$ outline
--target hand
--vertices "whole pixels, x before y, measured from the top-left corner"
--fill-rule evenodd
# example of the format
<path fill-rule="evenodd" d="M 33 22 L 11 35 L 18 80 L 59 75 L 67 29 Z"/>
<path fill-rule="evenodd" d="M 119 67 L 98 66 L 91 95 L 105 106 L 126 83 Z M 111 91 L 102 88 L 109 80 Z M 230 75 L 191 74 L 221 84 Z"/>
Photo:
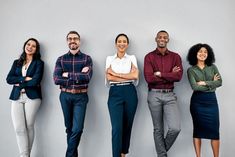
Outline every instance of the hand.
<path fill-rule="evenodd" d="M 154 71 L 154 75 L 160 77 L 161 77 L 161 72 L 159 71 L 155 72 Z"/>
<path fill-rule="evenodd" d="M 176 66 L 172 69 L 172 72 L 179 72 L 181 70 L 180 67 Z"/>
<path fill-rule="evenodd" d="M 15 84 L 13 85 L 18 87 L 19 85 L 20 84 Z"/>
<path fill-rule="evenodd" d="M 132 72 L 134 72 L 138 69 L 136 67 L 132 66 L 131 71 Z"/>
<path fill-rule="evenodd" d="M 64 72 L 63 71 L 62 76 L 68 78 L 68 72 Z"/>
<path fill-rule="evenodd" d="M 205 86 L 206 84 L 206 82 L 204 81 L 200 81 L 196 83 L 198 84 L 197 85 Z"/>
<path fill-rule="evenodd" d="M 83 73 L 87 73 L 89 71 L 89 67 L 84 67 L 81 72 Z"/>
<path fill-rule="evenodd" d="M 31 77 L 27 77 L 26 76 L 25 81 L 29 81 L 33 79 Z"/>
<path fill-rule="evenodd" d="M 107 74 L 113 75 L 113 69 L 112 71 L 111 67 L 109 67 L 106 72 L 107 72 Z"/>
<path fill-rule="evenodd" d="M 218 73 L 216 75 L 215 73 L 213 80 L 215 81 L 220 80 L 220 77 Z"/>

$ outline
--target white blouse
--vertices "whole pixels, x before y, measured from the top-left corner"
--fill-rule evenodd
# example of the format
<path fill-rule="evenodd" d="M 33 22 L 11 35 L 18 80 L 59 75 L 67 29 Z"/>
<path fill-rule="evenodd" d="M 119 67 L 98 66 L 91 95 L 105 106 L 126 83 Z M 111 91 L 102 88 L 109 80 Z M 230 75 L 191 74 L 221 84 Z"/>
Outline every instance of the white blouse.
<path fill-rule="evenodd" d="M 22 76 L 25 77 L 28 69 L 31 63 L 31 62 L 27 65 L 29 66 L 23 65 L 22 68 Z M 22 89 L 21 92 L 25 92 L 25 89 Z"/>
<path fill-rule="evenodd" d="M 108 56 L 106 59 L 106 65 L 105 70 L 106 70 L 110 67 L 116 73 L 121 73 L 126 74 L 130 72 L 132 64 L 138 69 L 137 61 L 135 55 L 129 55 L 125 53 L 125 54 L 122 58 L 118 58 L 117 54 L 116 54 L 112 56 Z M 112 83 L 118 83 L 116 82 L 108 81 L 105 76 L 105 84 L 109 86 Z M 126 82 L 128 82 L 132 81 L 136 87 L 138 84 L 139 80 L 129 80 Z"/>

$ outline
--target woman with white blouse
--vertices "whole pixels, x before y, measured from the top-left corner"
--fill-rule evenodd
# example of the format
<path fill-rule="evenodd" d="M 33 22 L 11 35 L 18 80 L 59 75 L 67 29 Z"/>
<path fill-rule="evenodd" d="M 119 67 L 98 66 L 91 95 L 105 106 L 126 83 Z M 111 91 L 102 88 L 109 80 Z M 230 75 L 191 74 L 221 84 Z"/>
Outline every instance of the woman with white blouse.
<path fill-rule="evenodd" d="M 106 59 L 106 85 L 110 87 L 108 101 L 108 107 L 110 115 L 111 122 L 112 128 L 112 147 L 113 157 L 124 157 L 129 151 L 130 140 L 132 127 L 133 122 L 138 102 L 137 92 L 135 86 L 138 84 L 139 74 L 136 57 L 133 55 L 128 55 L 126 52 L 129 44 L 129 40 L 127 34 L 119 34 L 115 40 L 115 44 L 117 49 L 117 53 L 112 56 L 108 56 Z"/>

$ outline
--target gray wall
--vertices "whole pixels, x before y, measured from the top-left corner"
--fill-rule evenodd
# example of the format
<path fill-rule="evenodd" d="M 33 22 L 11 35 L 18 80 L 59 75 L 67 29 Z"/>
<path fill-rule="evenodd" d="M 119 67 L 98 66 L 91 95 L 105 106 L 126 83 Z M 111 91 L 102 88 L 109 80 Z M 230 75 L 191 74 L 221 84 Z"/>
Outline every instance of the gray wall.
<path fill-rule="evenodd" d="M 216 63 L 223 77 L 223 86 L 217 90 L 217 94 L 220 107 L 221 133 L 221 157 L 234 156 L 234 148 L 235 116 L 234 112 L 235 108 L 233 101 L 234 75 L 233 62 L 235 57 L 234 48 L 234 24 L 234 0 L 180 0 L 174 1 L 142 0 L 120 0 L 116 1 L 106 0 L 93 1 L 89 0 L 20 0 L 0 0 L 0 19 L 1 23 L 0 32 L 0 79 L 1 100 L 0 119 L 0 152 L 1 156 L 9 157 L 18 156 L 18 149 L 10 115 L 10 106 L 11 102 L 8 98 L 12 87 L 6 84 L 5 79 L 14 59 L 18 57 L 22 50 L 23 43 L 30 37 L 35 37 L 40 41 L 42 49 L 42 57 L 45 62 L 45 71 L 42 83 L 43 91 L 43 101 L 36 120 L 36 137 L 33 150 L 33 157 L 63 157 L 66 149 L 66 141 L 62 113 L 58 97 L 60 89 L 53 84 L 52 74 L 57 57 L 68 51 L 65 38 L 69 30 L 77 30 L 81 35 L 82 51 L 92 56 L 94 64 L 94 73 L 89 90 L 90 99 L 87 110 L 84 132 L 79 148 L 80 157 L 111 157 L 111 128 L 107 105 L 108 89 L 104 84 L 104 75 L 105 59 L 107 55 L 115 54 L 114 40 L 117 34 L 123 32 L 129 35 L 130 43 L 128 53 L 136 55 L 141 72 L 140 81 L 138 88 L 139 104 L 136 115 L 133 128 L 129 157 L 152 157 L 156 156 L 153 140 L 152 129 L 152 123 L 146 100 L 147 94 L 147 86 L 143 76 L 143 57 L 150 51 L 156 48 L 154 38 L 157 31 L 161 29 L 167 30 L 170 35 L 169 49 L 179 52 L 182 57 L 185 70 L 182 81 L 176 84 L 175 90 L 177 94 L 181 113 L 182 130 L 176 142 L 169 152 L 169 156 L 180 157 L 194 156 L 194 151 L 192 143 L 192 122 L 189 110 L 189 102 L 192 91 L 186 77 L 186 70 L 189 66 L 185 59 L 189 47 L 199 42 L 209 43 L 214 49 L 216 57 Z M 205 139 L 202 150 L 203 156 L 212 156 L 209 141 Z"/>

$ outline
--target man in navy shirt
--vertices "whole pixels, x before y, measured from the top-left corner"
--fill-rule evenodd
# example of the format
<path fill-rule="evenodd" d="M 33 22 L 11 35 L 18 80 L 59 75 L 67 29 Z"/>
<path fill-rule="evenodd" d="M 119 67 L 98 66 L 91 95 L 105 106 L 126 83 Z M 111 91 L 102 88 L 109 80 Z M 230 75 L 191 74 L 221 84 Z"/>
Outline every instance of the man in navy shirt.
<path fill-rule="evenodd" d="M 88 97 L 87 92 L 88 88 L 88 84 L 92 76 L 92 61 L 91 57 L 85 54 L 80 51 L 80 35 L 75 31 L 70 31 L 67 35 L 67 43 L 69 48 L 69 52 L 61 56 L 57 59 L 55 68 L 54 73 L 54 81 L 56 85 L 60 85 L 61 92 L 60 95 L 60 100 L 63 113 L 67 136 L 67 146 L 66 157 L 78 157 L 77 147 L 78 147 L 83 129 L 85 116 L 86 108 L 88 101 Z"/>

